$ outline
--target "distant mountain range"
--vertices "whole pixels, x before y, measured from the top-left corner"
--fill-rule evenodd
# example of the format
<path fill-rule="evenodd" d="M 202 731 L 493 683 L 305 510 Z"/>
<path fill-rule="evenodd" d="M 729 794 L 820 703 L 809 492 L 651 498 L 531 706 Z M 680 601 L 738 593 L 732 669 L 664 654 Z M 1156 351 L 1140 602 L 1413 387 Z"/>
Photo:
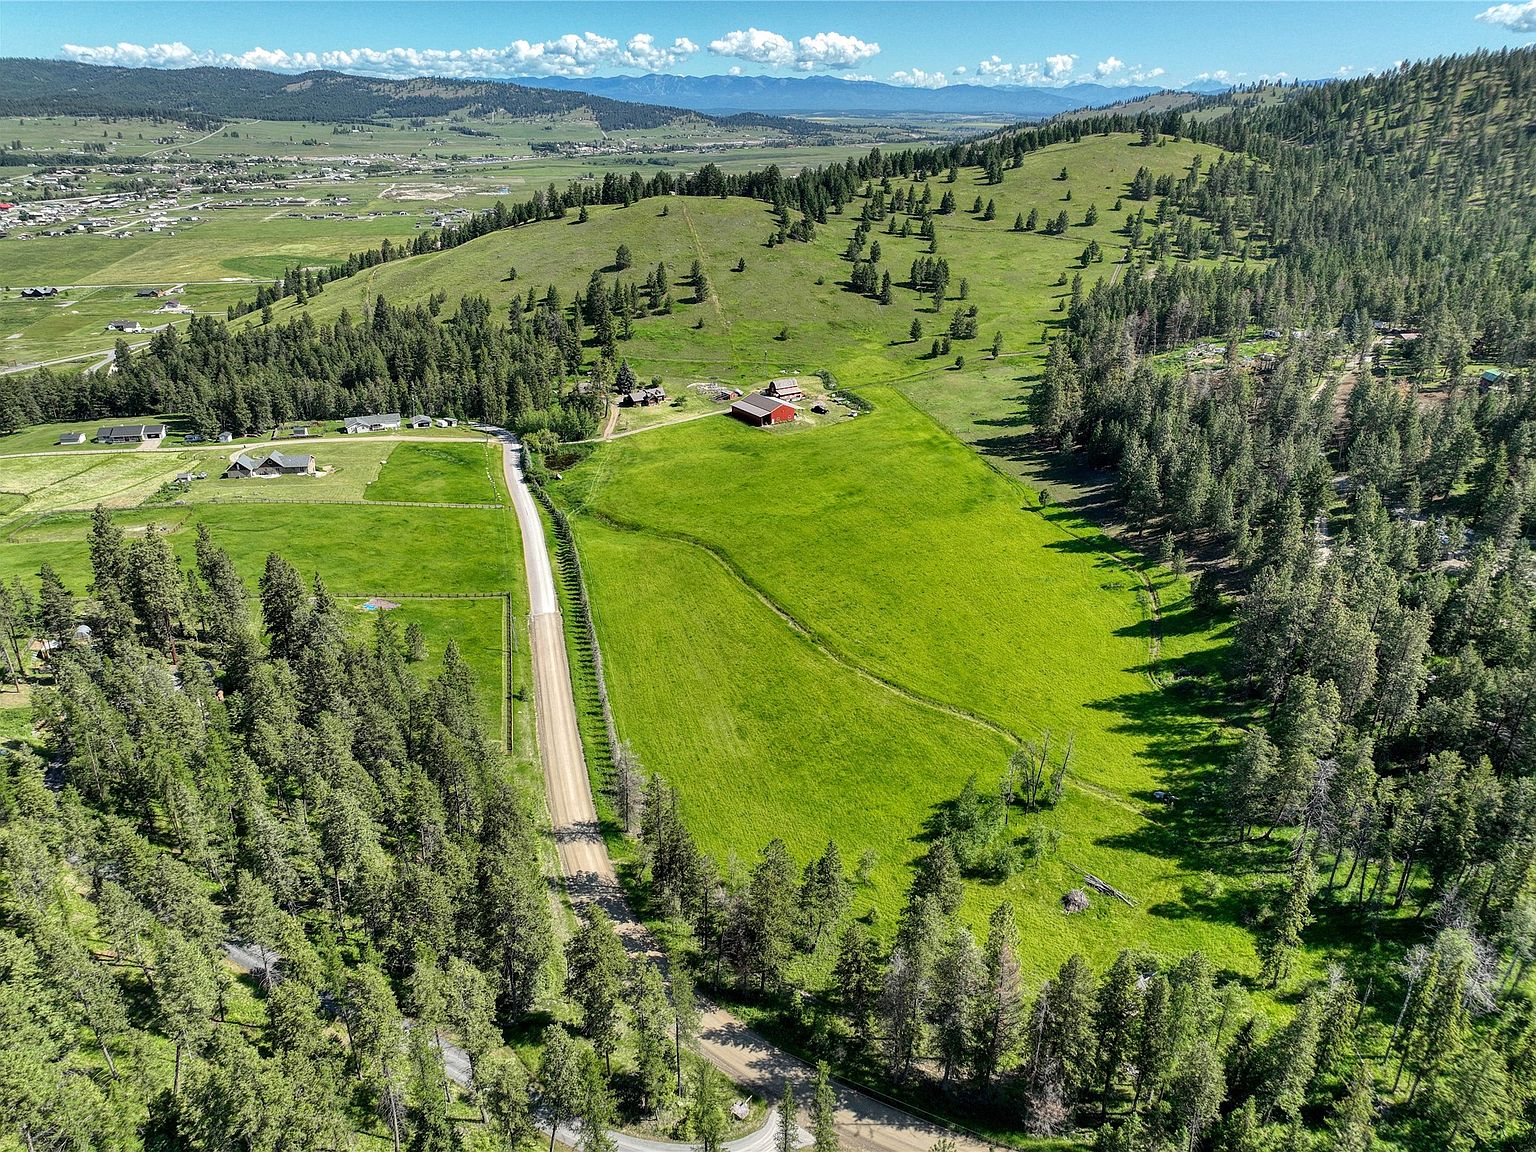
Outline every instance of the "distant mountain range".
<path fill-rule="evenodd" d="M 1020 119 L 1042 118 L 1078 109 L 1138 99 L 1166 89 L 1154 86 L 1111 86 L 1081 82 L 1058 87 L 958 84 L 937 88 L 921 88 L 822 76 L 800 77 L 711 75 L 688 76 L 653 74 L 636 77 L 626 76 L 575 78 L 546 77 L 522 79 L 518 82 L 548 89 L 583 92 L 618 100 L 665 104 L 711 114 L 750 112 L 783 115 L 941 113 L 953 115 L 999 115 Z M 1206 80 L 1185 90 L 1204 94 L 1226 90 L 1226 85 Z"/>
<path fill-rule="evenodd" d="M 964 84 L 919 88 L 822 76 L 619 76 L 573 79 L 546 77 L 504 81 L 432 78 L 388 79 L 321 70 L 292 75 L 249 69 L 209 67 L 182 69 L 128 68 L 52 60 L 0 58 L 0 115 L 163 115 L 232 119 L 246 117 L 273 120 L 363 120 L 372 117 L 440 116 L 463 108 L 524 118 L 588 110 L 605 130 L 644 129 L 699 117 L 730 126 L 762 126 L 799 136 L 819 130 L 812 124 L 788 117 L 816 115 L 973 115 L 1028 121 L 1166 92 L 1159 87 L 1078 83 L 1055 87 Z M 1225 85 L 1201 81 L 1184 91 L 1203 94 L 1224 90 Z"/>
<path fill-rule="evenodd" d="M 592 93 L 496 81 L 425 78 L 395 80 L 318 70 L 296 75 L 237 68 L 203 67 L 184 69 L 127 68 L 51 60 L 0 58 L 0 116 L 49 115 L 166 116 L 232 119 L 360 121 L 377 116 L 400 118 L 438 116 L 466 108 L 524 119 L 587 110 L 607 131 L 651 128 L 702 118 L 733 126 L 765 126 L 796 135 L 816 131 L 813 125 L 747 111 L 722 118 L 679 107 L 627 102 Z"/>

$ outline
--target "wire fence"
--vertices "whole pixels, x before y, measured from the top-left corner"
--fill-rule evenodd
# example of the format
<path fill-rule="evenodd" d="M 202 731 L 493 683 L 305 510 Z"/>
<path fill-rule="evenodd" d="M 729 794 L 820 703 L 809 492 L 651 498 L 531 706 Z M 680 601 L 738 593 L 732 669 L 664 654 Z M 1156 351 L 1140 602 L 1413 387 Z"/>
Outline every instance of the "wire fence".
<path fill-rule="evenodd" d="M 585 661 L 592 677 L 601 715 L 607 763 L 612 764 L 619 743 L 608 691 L 601 652 L 577 546 L 569 521 L 564 512 L 556 506 L 540 481 L 532 480 L 530 488 L 548 514 L 554 527 L 561 570 L 579 619 L 583 642 L 578 653 Z"/>

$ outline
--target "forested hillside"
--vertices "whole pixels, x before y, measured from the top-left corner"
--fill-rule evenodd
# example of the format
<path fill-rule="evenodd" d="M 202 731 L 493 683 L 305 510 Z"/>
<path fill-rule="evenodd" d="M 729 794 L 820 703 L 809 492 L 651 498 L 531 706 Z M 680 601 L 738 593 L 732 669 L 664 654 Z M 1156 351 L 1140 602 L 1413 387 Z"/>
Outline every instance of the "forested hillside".
<path fill-rule="evenodd" d="M 499 82 L 438 79 L 386 80 L 321 70 L 291 76 L 257 70 L 207 67 L 168 70 L 80 64 L 61 60 L 0 59 L 0 115 L 19 116 L 195 117 L 205 120 L 249 118 L 290 121 L 363 121 L 373 117 L 407 118 L 444 115 L 451 112 L 497 113 L 516 118 L 546 117 L 587 110 L 605 131 L 656 128 L 684 119 L 717 119 L 677 108 L 625 102 L 600 96 Z M 812 131 L 812 126 L 781 118 L 744 115 L 719 122 L 764 124 L 788 131 Z"/>
<path fill-rule="evenodd" d="M 452 1132 L 443 1066 L 431 1038 L 442 1027 L 462 1038 L 491 1111 L 514 1139 L 526 1113 L 525 1076 L 492 1031 L 525 1020 L 549 988 L 555 939 L 539 855 L 539 803 L 510 782 L 497 742 L 480 727 L 471 675 L 453 648 L 444 653 L 441 675 L 425 681 L 412 666 L 413 648 L 381 612 L 372 636 L 354 636 L 325 587 L 272 555 L 255 590 L 205 531 L 185 574 L 154 527 L 131 541 L 99 510 L 91 532 L 92 598 L 76 600 L 45 565 L 36 594 L 16 588 L 4 594 L 4 641 L 18 663 L 27 634 L 44 640 L 51 686 L 38 689 L 33 707 L 49 760 L 11 749 L 0 756 L 0 1016 L 6 1036 L 2 1084 L 6 1136 L 29 1148 L 197 1147 L 326 1148 L 349 1146 L 358 1127 L 416 1136 L 418 1147 L 446 1147 Z M 228 958 L 254 957 L 265 1010 L 234 980 Z"/>

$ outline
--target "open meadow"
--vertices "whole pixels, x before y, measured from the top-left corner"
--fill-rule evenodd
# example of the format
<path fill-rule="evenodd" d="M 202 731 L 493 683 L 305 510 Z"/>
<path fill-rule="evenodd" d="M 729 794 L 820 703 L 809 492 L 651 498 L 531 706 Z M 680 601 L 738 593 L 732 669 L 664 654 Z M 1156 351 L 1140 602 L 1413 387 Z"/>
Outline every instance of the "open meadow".
<path fill-rule="evenodd" d="M 967 913 L 976 924 L 1004 897 L 1016 901 L 1032 975 L 1053 970 L 1074 949 L 1102 961 L 1129 943 L 1173 953 L 1199 946 L 1234 973 L 1254 970 L 1252 940 L 1205 878 L 1203 863 L 1180 852 L 1184 814 L 1155 795 L 1184 789 L 1226 744 L 1217 722 L 1153 675 L 1180 660 L 1198 660 L 1223 642 L 1218 625 L 1190 618 L 1184 585 L 1153 569 L 1128 566 L 1105 541 L 1041 515 L 1030 498 L 890 390 L 872 389 L 873 414 L 812 429 L 751 430 L 732 420 L 699 421 L 603 445 L 553 487 L 573 516 L 591 589 L 621 738 L 632 742 L 643 763 L 673 781 L 700 844 L 719 859 L 748 859 L 775 834 L 802 860 L 835 838 L 851 864 L 872 849 L 880 862 L 855 906 L 890 927 L 935 819 L 974 772 L 983 793 L 992 793 L 1018 740 L 1075 741 L 1069 783 L 1060 804 L 1014 820 L 1014 835 L 1048 845 L 1010 881 L 971 885 Z M 1133 896 L 1135 909 L 1100 898 L 1087 914 L 1067 920 L 1059 901 L 1090 870 Z M 1153 659 L 1154 625 L 1145 579 L 1182 632 L 1175 652 Z"/>
<path fill-rule="evenodd" d="M 1070 293 L 1069 280 L 1079 270 L 1086 281 L 1115 274 L 1128 213 L 1157 207 L 1128 199 L 1129 182 L 1143 164 L 1155 174 L 1182 175 L 1197 156 L 1208 164 L 1216 150 L 1180 141 L 1145 149 L 1133 135 L 1118 134 L 1041 149 L 993 186 L 978 169 L 965 169 L 951 186 L 941 175 L 927 181 L 935 204 L 952 191 L 958 210 L 935 217 L 939 254 L 951 265 L 951 279 L 944 307 L 935 311 L 931 297 L 907 286 L 911 264 L 931 247 L 914 229 L 910 236 L 890 235 L 882 223 L 872 224 L 869 239 L 881 245 L 881 267 L 890 272 L 894 289 L 890 306 L 851 291 L 845 250 L 865 200 L 857 197 L 809 241 L 767 246 L 776 224 L 770 205 L 741 199 L 653 198 L 624 207 L 596 206 L 584 225 L 570 217 L 491 234 L 456 248 L 374 268 L 328 288 L 306 306 L 317 320 L 334 318 L 343 309 L 359 316 L 370 298 L 382 295 L 395 304 L 421 302 L 448 284 L 486 297 L 494 311 L 504 311 L 513 295 L 555 287 L 564 301 L 585 288 L 592 273 L 640 283 L 658 262 L 666 264 L 676 306 L 671 314 L 639 320 L 619 351 L 642 378 L 659 375 L 670 387 L 708 378 L 749 386 L 788 371 L 829 371 L 849 386 L 934 376 L 934 388 L 962 387 L 986 358 L 994 335 L 1002 334 L 1003 364 L 1019 366 Z M 931 339 L 946 332 L 956 309 L 977 308 L 977 337 L 956 342 L 950 357 L 930 359 Z M 1064 236 L 1012 231 L 1015 218 L 1037 211 L 1042 222 L 1064 209 L 1072 222 Z M 707 274 L 712 294 L 700 303 L 685 280 L 695 259 Z M 1106 259 L 1082 269 L 1079 258 L 1090 241 L 1098 243 Z M 619 244 L 629 247 L 634 267 L 622 273 L 612 265 Z M 970 211 L 976 197 L 995 202 L 992 221 Z M 286 301 L 274 309 L 274 320 L 285 320 L 301 307 Z M 966 355 L 966 370 L 952 370 L 957 354 Z M 1098 211 L 1093 226 L 1082 223 L 1090 207 Z M 924 335 L 910 339 L 914 319 Z"/>

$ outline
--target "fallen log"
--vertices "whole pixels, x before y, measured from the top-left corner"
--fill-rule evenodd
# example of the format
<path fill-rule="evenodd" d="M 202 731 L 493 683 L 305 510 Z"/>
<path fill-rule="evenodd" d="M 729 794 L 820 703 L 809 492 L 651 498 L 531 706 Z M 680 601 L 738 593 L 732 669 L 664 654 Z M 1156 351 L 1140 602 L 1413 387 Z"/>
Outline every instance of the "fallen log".
<path fill-rule="evenodd" d="M 1092 889 L 1105 895 L 1113 897 L 1134 908 L 1138 905 L 1135 900 L 1129 896 L 1095 875 L 1084 872 L 1084 883 Z"/>

